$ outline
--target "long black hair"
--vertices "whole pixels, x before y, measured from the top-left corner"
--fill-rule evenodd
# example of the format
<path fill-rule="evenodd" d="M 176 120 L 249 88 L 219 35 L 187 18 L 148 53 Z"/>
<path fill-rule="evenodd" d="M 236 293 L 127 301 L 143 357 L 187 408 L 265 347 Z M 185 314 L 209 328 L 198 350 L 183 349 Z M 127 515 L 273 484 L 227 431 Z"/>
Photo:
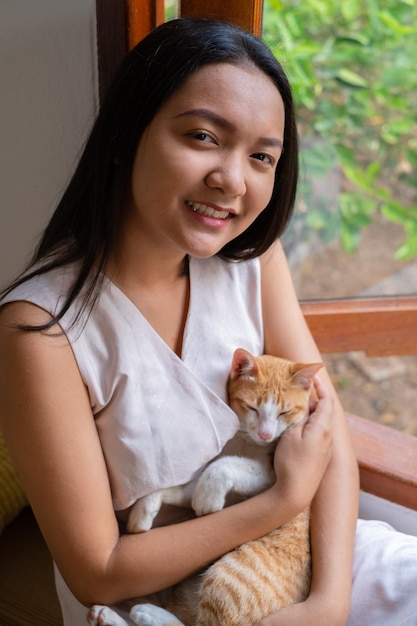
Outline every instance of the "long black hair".
<path fill-rule="evenodd" d="M 285 112 L 284 148 L 276 170 L 274 187 L 270 201 L 264 210 L 247 230 L 223 247 L 218 255 L 231 260 L 243 260 L 259 256 L 282 234 L 291 216 L 294 204 L 298 174 L 298 144 L 293 101 L 289 83 L 282 67 L 265 44 L 258 38 L 227 22 L 204 19 L 180 18 L 163 24 L 151 32 L 129 53 L 120 67 L 103 101 L 98 115 L 75 172 L 57 208 L 45 230 L 29 266 L 28 271 L 0 294 L 4 296 L 18 285 L 32 277 L 74 262 L 79 262 L 79 270 L 75 281 L 61 309 L 46 328 L 58 322 L 83 289 L 82 311 L 93 304 L 100 290 L 103 269 L 117 243 L 130 186 L 134 158 L 143 132 L 163 103 L 180 88 L 192 73 L 209 64 L 221 63 L 250 64 L 257 67 L 273 81 L 283 100 Z"/>

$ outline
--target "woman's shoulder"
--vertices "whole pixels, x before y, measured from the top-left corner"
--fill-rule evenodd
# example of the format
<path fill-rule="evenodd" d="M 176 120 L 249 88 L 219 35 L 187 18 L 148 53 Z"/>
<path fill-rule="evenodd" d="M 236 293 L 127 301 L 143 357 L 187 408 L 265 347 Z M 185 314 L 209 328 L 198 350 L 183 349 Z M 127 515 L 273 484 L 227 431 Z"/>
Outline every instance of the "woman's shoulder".
<path fill-rule="evenodd" d="M 0 333 L 2 329 L 10 329 L 18 327 L 33 326 L 43 325 L 48 323 L 52 317 L 50 313 L 40 306 L 29 301 L 18 299 L 3 303 L 2 301 L 0 304 Z"/>
<path fill-rule="evenodd" d="M 29 304 L 33 305 L 47 312 L 53 316 L 62 300 L 67 294 L 77 275 L 76 264 L 71 264 L 43 272 L 39 272 L 40 266 L 35 266 L 31 268 L 23 275 L 21 280 L 0 299 L 0 309 L 12 303 L 16 303 L 14 309 L 20 303 L 19 308 L 23 310 L 29 310 Z M 27 303 L 27 307 L 22 306 Z"/>

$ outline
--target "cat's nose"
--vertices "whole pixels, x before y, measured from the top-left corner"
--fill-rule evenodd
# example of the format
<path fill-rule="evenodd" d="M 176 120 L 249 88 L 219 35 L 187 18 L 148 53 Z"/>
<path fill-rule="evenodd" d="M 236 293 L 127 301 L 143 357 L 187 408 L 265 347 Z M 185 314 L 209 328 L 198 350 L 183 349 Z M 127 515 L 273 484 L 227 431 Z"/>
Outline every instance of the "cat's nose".
<path fill-rule="evenodd" d="M 272 433 L 271 433 L 267 431 L 258 431 L 259 438 L 266 442 L 272 439 Z"/>

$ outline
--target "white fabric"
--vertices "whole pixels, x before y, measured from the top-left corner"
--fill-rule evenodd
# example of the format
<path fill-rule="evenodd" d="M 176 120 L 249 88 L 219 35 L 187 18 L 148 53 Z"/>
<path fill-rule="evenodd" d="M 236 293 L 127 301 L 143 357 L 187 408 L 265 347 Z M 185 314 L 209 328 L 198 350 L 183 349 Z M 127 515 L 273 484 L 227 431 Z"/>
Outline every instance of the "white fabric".
<path fill-rule="evenodd" d="M 71 592 L 61 576 L 59 571 L 54 564 L 55 583 L 58 597 L 63 617 L 63 626 L 87 626 L 87 621 L 86 617 L 89 609 L 80 603 Z M 126 618 L 126 613 L 122 616 Z"/>
<path fill-rule="evenodd" d="M 351 610 L 347 626 L 417 626 L 417 537 L 400 533 L 384 522 L 358 520 L 354 558 Z"/>

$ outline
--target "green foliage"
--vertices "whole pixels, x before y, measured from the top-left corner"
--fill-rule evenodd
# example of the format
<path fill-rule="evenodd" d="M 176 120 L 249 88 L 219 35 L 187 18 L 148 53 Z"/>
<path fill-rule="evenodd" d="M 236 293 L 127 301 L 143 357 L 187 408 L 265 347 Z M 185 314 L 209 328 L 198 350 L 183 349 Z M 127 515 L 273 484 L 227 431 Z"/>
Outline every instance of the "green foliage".
<path fill-rule="evenodd" d="M 346 250 L 354 251 L 360 239 L 361 230 L 370 223 L 374 214 L 379 211 L 389 220 L 403 224 L 406 239 L 396 253 L 397 259 L 406 259 L 417 255 L 417 0 L 265 0 L 264 37 L 286 69 L 294 90 L 303 146 L 302 161 L 305 172 L 301 187 L 301 201 L 308 206 L 311 199 L 311 186 L 308 180 L 321 178 L 337 165 L 343 173 L 343 190 L 339 193 L 336 211 L 321 201 L 306 213 L 308 221 L 326 240 L 338 236 Z"/>
<path fill-rule="evenodd" d="M 165 21 L 168 21 L 174 19 L 178 16 L 178 0 L 165 0 L 164 6 L 165 12 L 164 10 L 165 16 Z"/>

